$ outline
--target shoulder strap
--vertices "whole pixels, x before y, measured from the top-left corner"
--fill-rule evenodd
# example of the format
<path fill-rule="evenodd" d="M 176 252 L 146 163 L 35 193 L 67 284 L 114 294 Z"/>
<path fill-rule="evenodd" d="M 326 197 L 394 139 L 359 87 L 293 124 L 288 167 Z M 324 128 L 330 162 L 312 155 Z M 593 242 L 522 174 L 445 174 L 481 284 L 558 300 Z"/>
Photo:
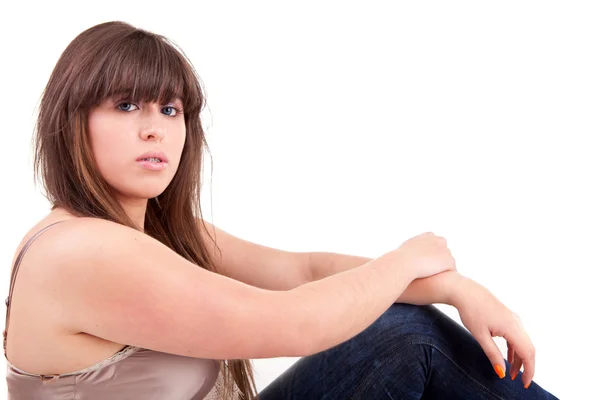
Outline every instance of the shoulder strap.
<path fill-rule="evenodd" d="M 6 307 L 6 317 L 5 328 L 3 332 L 3 338 L 4 354 L 6 358 L 6 353 L 7 335 L 10 313 L 10 308 L 15 281 L 19 266 L 24 255 L 31 244 L 43 233 L 52 226 L 67 220 L 62 220 L 53 223 L 43 228 L 30 237 L 21 250 L 18 255 L 15 261 L 12 271 L 10 281 L 9 292 L 8 296 L 5 301 Z"/>

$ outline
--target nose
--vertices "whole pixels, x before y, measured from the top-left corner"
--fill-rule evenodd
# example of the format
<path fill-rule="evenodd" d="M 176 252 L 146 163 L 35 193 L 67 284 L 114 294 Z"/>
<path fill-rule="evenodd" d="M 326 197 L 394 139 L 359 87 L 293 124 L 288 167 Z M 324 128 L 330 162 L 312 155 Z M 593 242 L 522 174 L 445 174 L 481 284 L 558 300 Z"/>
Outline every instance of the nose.
<path fill-rule="evenodd" d="M 148 114 L 144 120 L 144 124 L 140 130 L 140 137 L 144 140 L 150 140 L 161 141 L 164 137 L 166 133 L 163 125 L 165 121 L 160 121 L 164 115 L 160 113 L 160 109 L 157 113 L 153 109 L 148 112 Z"/>
<path fill-rule="evenodd" d="M 155 125 L 151 125 L 142 129 L 140 132 L 140 136 L 143 140 L 147 141 L 148 140 L 154 140 L 159 142 L 163 139 L 165 135 L 164 128 L 159 127 Z"/>

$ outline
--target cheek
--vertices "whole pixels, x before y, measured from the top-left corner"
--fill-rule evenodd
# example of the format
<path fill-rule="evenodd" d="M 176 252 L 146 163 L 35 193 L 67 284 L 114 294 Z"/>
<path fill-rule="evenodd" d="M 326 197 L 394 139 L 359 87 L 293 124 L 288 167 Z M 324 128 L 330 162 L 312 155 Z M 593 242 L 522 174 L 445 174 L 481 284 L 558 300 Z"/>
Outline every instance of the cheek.
<path fill-rule="evenodd" d="M 173 137 L 171 149 L 173 156 L 177 155 L 177 160 L 179 163 L 185 144 L 187 135 L 186 134 L 185 124 L 183 127 L 176 130 L 176 134 L 171 136 Z"/>
<path fill-rule="evenodd" d="M 113 174 L 115 169 L 117 169 L 124 160 L 123 154 L 121 154 L 126 146 L 123 142 L 126 136 L 120 133 L 127 128 L 120 125 L 116 126 L 107 118 L 93 118 L 89 118 L 88 131 L 92 152 L 96 163 L 101 174 L 107 179 L 109 179 L 109 175 Z M 120 142 L 122 146 L 115 145 Z"/>

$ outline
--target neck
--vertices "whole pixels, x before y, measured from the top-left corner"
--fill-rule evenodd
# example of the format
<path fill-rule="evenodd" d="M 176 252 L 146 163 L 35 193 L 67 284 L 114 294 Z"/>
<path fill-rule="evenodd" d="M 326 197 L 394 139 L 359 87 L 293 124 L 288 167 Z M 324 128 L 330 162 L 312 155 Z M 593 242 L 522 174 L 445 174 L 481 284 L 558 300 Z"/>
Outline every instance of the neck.
<path fill-rule="evenodd" d="M 127 214 L 131 219 L 139 230 L 143 232 L 144 228 L 145 217 L 148 199 L 121 199 L 120 202 L 122 206 Z"/>

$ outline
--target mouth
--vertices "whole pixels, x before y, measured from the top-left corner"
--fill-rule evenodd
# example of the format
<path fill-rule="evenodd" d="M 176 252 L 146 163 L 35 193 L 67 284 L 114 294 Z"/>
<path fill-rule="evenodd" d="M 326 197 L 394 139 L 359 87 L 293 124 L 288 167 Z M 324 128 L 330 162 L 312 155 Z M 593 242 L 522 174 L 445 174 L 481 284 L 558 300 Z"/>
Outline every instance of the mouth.
<path fill-rule="evenodd" d="M 155 171 L 161 171 L 166 170 L 168 163 L 164 161 L 162 161 L 158 158 L 152 157 L 145 157 L 137 160 L 137 164 L 142 168 L 146 170 Z"/>
<path fill-rule="evenodd" d="M 145 161 L 149 162 L 158 163 L 163 162 L 160 158 L 152 157 L 148 158 L 142 158 L 137 161 Z"/>
<path fill-rule="evenodd" d="M 168 163 L 168 159 L 165 153 L 163 152 L 151 151 L 153 152 L 147 152 L 139 156 L 139 157 L 135 160 L 139 162 L 160 163 Z"/>

